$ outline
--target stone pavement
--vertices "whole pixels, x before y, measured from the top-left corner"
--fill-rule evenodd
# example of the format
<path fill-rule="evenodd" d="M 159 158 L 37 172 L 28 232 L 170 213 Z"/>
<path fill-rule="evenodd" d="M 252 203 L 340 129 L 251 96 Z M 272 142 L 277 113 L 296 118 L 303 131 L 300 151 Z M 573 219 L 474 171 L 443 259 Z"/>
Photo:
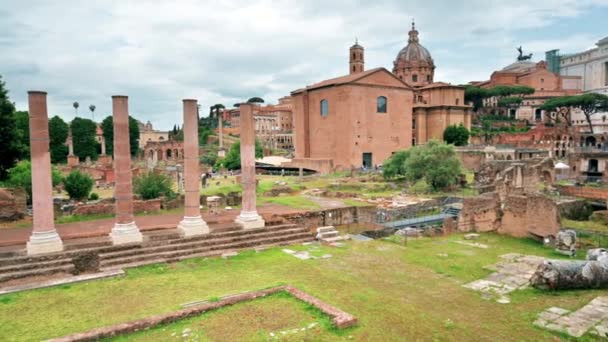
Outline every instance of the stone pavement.
<path fill-rule="evenodd" d="M 580 309 L 574 312 L 556 307 L 552 307 L 539 314 L 538 319 L 533 323 L 537 326 L 569 335 L 578 338 L 588 332 L 603 337 L 608 337 L 608 297 L 597 297 Z"/>
<path fill-rule="evenodd" d="M 116 222 L 114 218 L 103 219 L 55 225 L 62 240 L 103 236 L 107 236 Z M 141 231 L 146 231 L 164 229 L 175 229 L 180 221 L 183 219 L 183 213 L 157 215 L 135 216 L 135 222 Z M 0 247 L 19 245 L 23 245 L 28 241 L 33 228 L 7 228 L 5 229 L 0 229 Z M 220 214 L 208 214 L 206 211 L 202 212 L 203 219 L 209 224 L 233 222 L 239 212 L 238 210 L 220 210 Z M 275 204 L 264 204 L 257 207 L 260 215 L 278 215 L 300 213 L 305 211 Z M 0 248 L 0 251 L 5 248 Z"/>
<path fill-rule="evenodd" d="M 486 297 L 490 298 L 498 296 L 497 301 L 501 303 L 509 303 L 510 301 L 505 295 L 513 291 L 527 287 L 531 278 L 538 267 L 545 259 L 537 256 L 524 255 L 516 253 L 508 253 L 499 257 L 504 260 L 494 265 L 487 266 L 483 268 L 494 271 L 496 271 L 483 279 L 474 281 L 463 286 L 483 293 Z"/>

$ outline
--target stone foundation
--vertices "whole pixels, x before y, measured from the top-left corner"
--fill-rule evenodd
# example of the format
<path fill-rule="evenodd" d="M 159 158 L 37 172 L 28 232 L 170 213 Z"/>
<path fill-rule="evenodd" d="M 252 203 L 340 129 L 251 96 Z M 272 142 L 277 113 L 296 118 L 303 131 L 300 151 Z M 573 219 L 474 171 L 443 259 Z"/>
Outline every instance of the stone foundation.
<path fill-rule="evenodd" d="M 284 291 L 301 300 L 313 306 L 332 318 L 332 322 L 337 328 L 342 329 L 357 325 L 357 319 L 353 316 L 318 299 L 292 286 L 286 285 L 263 290 L 238 294 L 225 297 L 216 302 L 210 302 L 166 314 L 163 314 L 139 320 L 107 327 L 94 329 L 87 332 L 74 334 L 54 339 L 49 340 L 49 342 L 94 341 L 131 333 L 142 330 L 149 329 L 161 325 L 172 323 L 180 320 L 199 315 L 206 312 L 239 303 L 265 297 L 272 294 Z"/>

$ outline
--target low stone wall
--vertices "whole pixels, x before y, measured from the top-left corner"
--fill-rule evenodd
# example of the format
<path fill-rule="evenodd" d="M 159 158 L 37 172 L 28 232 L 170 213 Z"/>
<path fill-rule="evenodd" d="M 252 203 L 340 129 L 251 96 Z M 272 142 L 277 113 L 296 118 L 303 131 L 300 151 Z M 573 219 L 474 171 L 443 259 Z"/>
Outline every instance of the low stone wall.
<path fill-rule="evenodd" d="M 417 215 L 418 213 L 441 207 L 446 197 L 431 199 L 401 207 L 393 208 L 377 208 L 377 216 L 372 222 L 382 222 L 393 221 L 413 217 Z"/>
<path fill-rule="evenodd" d="M 242 193 L 238 192 L 233 192 L 226 195 L 217 195 L 217 197 L 220 197 L 219 204 L 221 207 L 230 206 L 237 206 L 242 204 Z M 207 198 L 213 196 L 209 196 L 201 195 L 200 198 L 200 204 L 204 206 L 207 206 Z"/>
<path fill-rule="evenodd" d="M 295 158 L 290 162 L 284 163 L 281 165 L 288 167 L 303 168 L 316 171 L 320 173 L 330 173 L 334 171 L 333 159 L 324 159 L 302 158 Z"/>
<path fill-rule="evenodd" d="M 608 188 L 599 188 L 583 186 L 573 186 L 555 185 L 560 194 L 568 196 L 585 198 L 588 199 L 599 200 L 603 201 L 608 200 Z"/>
<path fill-rule="evenodd" d="M 26 215 L 27 209 L 27 196 L 25 190 L 18 188 L 0 188 L 0 221 L 10 221 L 17 220 L 22 218 Z"/>
<path fill-rule="evenodd" d="M 318 227 L 334 225 L 335 226 L 355 223 L 374 222 L 376 210 L 376 206 L 365 206 L 363 207 L 351 207 L 331 209 L 294 214 L 283 215 L 284 218 L 296 224 L 307 228 L 312 231 Z"/>
<path fill-rule="evenodd" d="M 357 324 L 357 319 L 353 316 L 314 297 L 298 289 L 288 285 L 284 285 L 258 291 L 243 293 L 225 297 L 216 302 L 208 302 L 189 308 L 184 309 L 139 320 L 107 327 L 94 329 L 87 332 L 74 334 L 54 339 L 47 340 L 52 342 L 96 341 L 152 328 L 163 324 L 167 324 L 191 317 L 199 315 L 205 312 L 213 310 L 243 302 L 265 297 L 272 294 L 284 291 L 290 294 L 296 298 L 313 306 L 325 314 L 331 317 L 333 325 L 339 329 L 347 328 Z"/>
<path fill-rule="evenodd" d="M 82 205 L 77 207 L 72 211 L 72 215 L 84 215 L 115 214 L 115 203 L 99 202 L 100 203 L 88 204 Z M 153 212 L 161 210 L 161 199 L 153 199 L 144 201 L 140 200 L 133 200 L 133 208 L 135 213 L 149 212 Z"/>

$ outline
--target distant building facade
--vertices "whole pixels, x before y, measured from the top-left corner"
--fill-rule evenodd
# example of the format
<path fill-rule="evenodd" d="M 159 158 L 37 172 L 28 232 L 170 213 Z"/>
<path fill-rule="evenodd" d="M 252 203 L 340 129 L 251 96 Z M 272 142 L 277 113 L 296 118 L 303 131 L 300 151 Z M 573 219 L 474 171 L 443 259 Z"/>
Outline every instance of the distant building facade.
<path fill-rule="evenodd" d="M 159 131 L 154 129 L 150 121 L 144 124 L 138 121 L 139 129 L 140 133 L 139 140 L 139 148 L 144 149 L 149 142 L 161 142 L 169 140 L 169 131 Z"/>
<path fill-rule="evenodd" d="M 547 65 L 545 61 L 541 61 L 537 63 L 525 60 L 513 63 L 501 70 L 493 72 L 489 80 L 476 84 L 483 88 L 490 88 L 502 85 L 514 86 L 519 85 L 534 88 L 535 92 L 532 94 L 523 96 L 523 102 L 519 107 L 508 109 L 508 115 L 519 120 L 527 120 L 530 122 L 543 122 L 548 121 L 547 113 L 539 108 L 546 100 L 557 97 L 569 95 L 581 94 L 582 82 L 580 76 L 562 76 L 547 69 Z M 485 106 L 492 107 L 497 107 L 498 98 L 489 98 L 484 101 Z"/>
<path fill-rule="evenodd" d="M 553 50 L 546 53 L 547 58 L 553 62 L 552 67 L 558 71 L 561 76 L 568 77 L 581 77 L 582 91 L 586 93 L 592 92 L 601 94 L 608 95 L 608 36 L 596 42 L 596 47 L 585 51 L 571 54 L 560 55 L 558 50 Z M 594 128 L 594 132 L 599 133 L 608 132 L 608 113 L 597 113 L 591 117 Z M 581 131 L 588 131 L 587 122 L 583 114 L 579 112 L 574 112 L 572 116 L 573 125 Z"/>
<path fill-rule="evenodd" d="M 293 111 L 290 95 L 279 99 L 279 104 L 273 105 L 257 106 L 253 106 L 254 126 L 256 136 L 266 148 L 273 149 L 294 150 L 293 135 Z M 240 112 L 238 107 L 227 111 L 224 117 L 230 124 L 230 128 L 240 128 Z"/>

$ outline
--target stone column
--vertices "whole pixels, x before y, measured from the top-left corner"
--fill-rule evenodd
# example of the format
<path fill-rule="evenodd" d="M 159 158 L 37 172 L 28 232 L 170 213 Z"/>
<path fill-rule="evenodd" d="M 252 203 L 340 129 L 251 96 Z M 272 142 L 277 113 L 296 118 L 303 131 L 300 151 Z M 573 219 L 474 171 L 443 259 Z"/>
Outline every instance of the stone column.
<path fill-rule="evenodd" d="M 218 117 L 219 138 L 219 142 L 218 157 L 223 158 L 224 158 L 226 154 L 223 142 L 223 114 Z M 224 108 L 224 112 L 226 111 Z"/>
<path fill-rule="evenodd" d="M 47 113 L 46 92 L 34 91 L 28 91 L 31 162 L 33 217 L 33 232 L 27 244 L 27 255 L 33 255 L 63 251 L 63 243 L 54 226 L 54 216 L 52 192 L 51 163 L 49 145 L 48 117 Z"/>
<path fill-rule="evenodd" d="M 114 146 L 115 199 L 116 222 L 110 235 L 114 244 L 134 243 L 143 241 L 143 236 L 134 222 L 133 209 L 132 178 L 130 149 L 129 134 L 128 101 L 128 96 L 112 96 L 113 114 Z"/>
<path fill-rule="evenodd" d="M 240 122 L 241 133 L 240 138 L 241 170 L 241 181 L 243 189 L 242 204 L 242 209 L 240 214 L 237 218 L 235 222 L 243 226 L 244 229 L 259 228 L 264 227 L 265 223 L 263 219 L 258 214 L 256 210 L 256 190 L 255 167 L 255 138 L 254 123 L 252 109 L 252 104 L 244 103 L 239 108 L 241 113 Z"/>
<path fill-rule="evenodd" d="M 197 101 L 190 99 L 183 99 L 183 128 L 184 138 L 183 173 L 185 193 L 185 207 L 183 220 L 179 223 L 178 228 L 185 237 L 192 236 L 201 235 L 209 233 L 209 228 L 201 216 L 200 211 L 200 198 L 199 183 L 200 178 L 198 149 L 199 150 L 197 108 Z"/>
<path fill-rule="evenodd" d="M 67 159 L 67 162 L 68 166 L 75 166 L 79 164 L 79 157 L 75 155 L 74 154 L 74 149 L 73 138 L 71 132 L 71 128 L 69 131 L 69 135 L 67 141 L 69 151 Z"/>

